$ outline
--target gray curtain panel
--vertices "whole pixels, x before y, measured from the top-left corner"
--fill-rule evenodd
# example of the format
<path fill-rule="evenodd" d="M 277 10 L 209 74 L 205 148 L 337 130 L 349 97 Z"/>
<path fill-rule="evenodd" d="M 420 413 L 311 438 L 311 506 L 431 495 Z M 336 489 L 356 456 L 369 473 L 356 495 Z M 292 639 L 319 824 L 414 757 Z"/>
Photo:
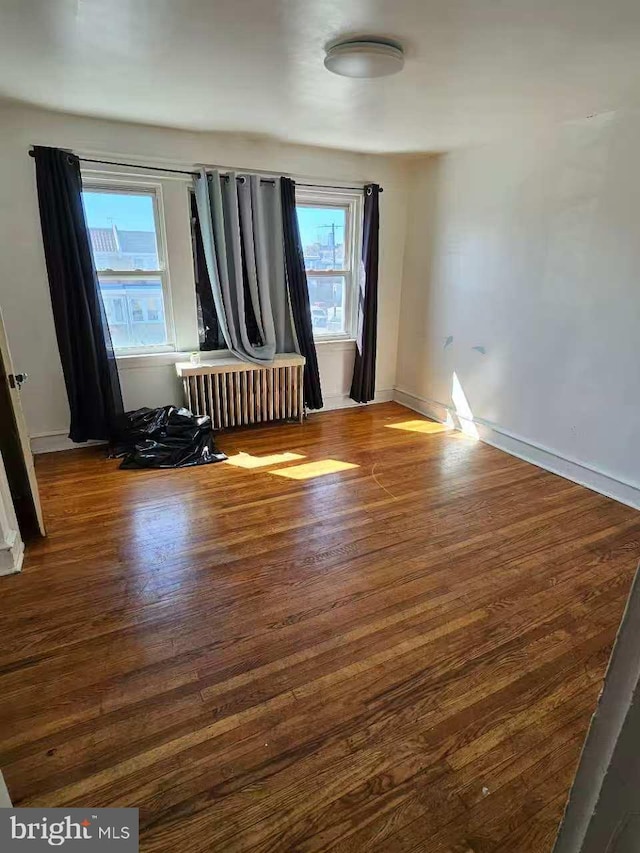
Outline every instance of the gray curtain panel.
<path fill-rule="evenodd" d="M 220 328 L 229 349 L 241 359 L 257 363 L 270 363 L 276 353 L 297 351 L 285 278 L 280 180 L 265 181 L 256 175 L 229 173 L 223 176 L 217 171 L 202 170 L 194 185 L 205 257 Z M 248 317 L 254 318 L 261 343 L 256 344 L 249 327 Z"/>

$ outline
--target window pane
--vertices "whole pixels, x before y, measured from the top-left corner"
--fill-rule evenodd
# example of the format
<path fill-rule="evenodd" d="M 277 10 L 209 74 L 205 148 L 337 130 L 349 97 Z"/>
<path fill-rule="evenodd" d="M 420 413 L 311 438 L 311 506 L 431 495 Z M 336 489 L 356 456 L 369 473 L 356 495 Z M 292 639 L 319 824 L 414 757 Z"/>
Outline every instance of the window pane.
<path fill-rule="evenodd" d="M 139 280 L 100 278 L 99 282 L 105 306 L 105 310 L 114 348 L 148 347 L 167 344 L 167 337 L 162 290 L 162 283 L 159 276 Z"/>
<path fill-rule="evenodd" d="M 311 206 L 297 206 L 297 214 L 306 269 L 324 270 L 337 269 L 345 269 L 345 237 L 347 229 L 347 208 Z"/>
<path fill-rule="evenodd" d="M 313 330 L 315 335 L 330 335 L 343 333 L 347 332 L 345 303 L 346 295 L 346 280 L 344 276 L 316 276 L 308 275 L 307 279 L 311 308 Z"/>
<path fill-rule="evenodd" d="M 116 192 L 87 190 L 82 193 L 96 270 L 132 271 L 137 270 L 159 270 L 159 263 L 156 234 L 153 197 L 149 194 L 135 194 Z"/>

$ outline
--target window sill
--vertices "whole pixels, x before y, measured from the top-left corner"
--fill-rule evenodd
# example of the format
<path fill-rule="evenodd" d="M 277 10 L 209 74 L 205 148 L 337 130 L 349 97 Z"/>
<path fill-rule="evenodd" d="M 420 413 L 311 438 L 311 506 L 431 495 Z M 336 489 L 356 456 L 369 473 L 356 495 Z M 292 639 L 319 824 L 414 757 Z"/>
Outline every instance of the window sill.
<path fill-rule="evenodd" d="M 119 369 L 128 369 L 154 367 L 172 365 L 179 361 L 184 359 L 185 353 L 173 351 L 167 352 L 155 352 L 145 353 L 116 355 L 116 361 Z"/>
<path fill-rule="evenodd" d="M 354 349 L 356 342 L 354 338 L 340 337 L 328 337 L 324 338 L 315 338 L 314 341 L 317 348 L 330 348 L 336 351 L 350 351 Z"/>
<path fill-rule="evenodd" d="M 167 351 L 161 352 L 116 355 L 116 361 L 119 370 L 154 368 L 174 365 L 179 362 L 187 362 L 190 358 L 191 351 Z M 355 339 L 342 337 L 330 338 L 315 339 L 315 346 L 320 349 L 330 349 L 334 351 L 352 351 L 356 343 Z M 200 351 L 202 361 L 208 361 L 218 358 L 227 358 L 231 357 L 231 351 L 226 350 Z"/>
<path fill-rule="evenodd" d="M 179 362 L 189 361 L 192 350 L 188 351 L 172 351 L 116 355 L 117 366 L 121 370 L 160 367 L 165 366 L 172 366 Z M 200 353 L 202 360 L 210 360 L 216 358 L 223 358 L 231 356 L 230 350 L 217 350 L 208 352 L 202 351 Z"/>

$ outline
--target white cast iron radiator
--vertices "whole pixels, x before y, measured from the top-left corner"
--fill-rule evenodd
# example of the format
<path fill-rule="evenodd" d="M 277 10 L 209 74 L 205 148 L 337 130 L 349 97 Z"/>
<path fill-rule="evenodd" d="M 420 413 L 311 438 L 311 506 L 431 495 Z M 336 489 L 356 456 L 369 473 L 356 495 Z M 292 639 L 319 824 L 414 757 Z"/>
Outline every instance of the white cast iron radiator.
<path fill-rule="evenodd" d="M 288 419 L 297 419 L 302 422 L 304 414 L 303 391 L 303 376 L 305 360 L 303 356 L 288 353 L 276 356 L 272 364 L 264 367 L 243 361 L 234 357 L 215 359 L 195 365 L 188 362 L 176 363 L 176 370 L 183 383 L 185 406 L 197 415 L 210 415 L 214 429 Z"/>

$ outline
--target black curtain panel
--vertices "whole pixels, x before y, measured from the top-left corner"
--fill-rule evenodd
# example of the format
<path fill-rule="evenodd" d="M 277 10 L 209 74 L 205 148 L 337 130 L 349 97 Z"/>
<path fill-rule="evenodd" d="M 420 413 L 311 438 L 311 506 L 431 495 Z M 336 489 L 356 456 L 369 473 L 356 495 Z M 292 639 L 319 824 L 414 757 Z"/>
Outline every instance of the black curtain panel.
<path fill-rule="evenodd" d="M 365 186 L 362 262 L 364 273 L 359 284 L 357 314 L 357 337 L 354 370 L 350 394 L 352 399 L 360 403 L 367 403 L 375 398 L 375 379 L 377 332 L 378 253 L 379 249 L 379 201 L 380 187 L 376 183 Z"/>
<path fill-rule="evenodd" d="M 299 350 L 306 360 L 304 372 L 304 402 L 308 409 L 319 409 L 323 407 L 323 403 L 316 350 L 313 335 L 311 311 L 302 247 L 296 210 L 295 193 L 295 182 L 289 178 L 281 177 L 281 191 L 286 275 L 290 301 Z"/>
<path fill-rule="evenodd" d="M 197 305 L 200 342 L 200 350 L 207 351 L 226 349 L 227 345 L 221 330 L 217 315 L 205 257 L 195 195 L 192 191 L 190 200 L 191 206 L 192 240 Z"/>
<path fill-rule="evenodd" d="M 117 436 L 123 411 L 123 404 L 116 362 L 92 256 L 82 201 L 82 184 L 78 157 L 56 148 L 35 147 L 36 180 L 44 248 L 56 332 L 71 413 L 69 437 L 76 443 L 91 440 L 114 440 Z"/>

